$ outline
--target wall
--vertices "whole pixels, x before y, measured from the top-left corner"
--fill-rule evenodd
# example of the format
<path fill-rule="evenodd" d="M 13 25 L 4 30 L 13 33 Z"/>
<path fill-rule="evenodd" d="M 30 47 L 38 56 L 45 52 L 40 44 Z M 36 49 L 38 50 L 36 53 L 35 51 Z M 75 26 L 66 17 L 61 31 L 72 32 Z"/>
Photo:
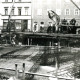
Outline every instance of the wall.
<path fill-rule="evenodd" d="M 33 21 L 32 25 L 34 22 L 38 22 L 39 27 L 40 26 L 40 22 L 44 22 L 46 27 L 48 26 L 48 22 L 52 22 L 49 18 L 47 14 L 47 11 L 51 9 L 52 10 L 56 12 L 60 17 L 60 19 L 64 19 L 65 18 L 69 21 L 73 18 L 75 18 L 77 21 L 78 25 L 80 25 L 80 12 L 79 10 L 79 15 L 74 15 L 74 9 L 77 9 L 73 3 L 72 3 L 68 0 L 33 0 L 33 6 L 32 4 L 33 7 L 32 8 L 33 12 L 32 10 L 33 14 L 32 12 L 33 16 L 33 20 L 32 23 Z M 70 9 L 70 15 L 65 15 L 65 9 Z M 42 15 L 37 15 L 37 11 L 38 9 L 42 9 Z M 78 6 L 80 5 L 80 1 L 78 0 L 79 1 L 75 0 L 74 0 Z"/>

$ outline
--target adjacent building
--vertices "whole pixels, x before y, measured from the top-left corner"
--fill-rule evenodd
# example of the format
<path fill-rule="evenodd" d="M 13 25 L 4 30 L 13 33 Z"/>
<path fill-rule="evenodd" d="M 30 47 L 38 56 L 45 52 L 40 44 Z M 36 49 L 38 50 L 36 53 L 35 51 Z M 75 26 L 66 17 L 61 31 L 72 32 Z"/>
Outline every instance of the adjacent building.
<path fill-rule="evenodd" d="M 1 19 L 3 22 L 3 29 L 6 29 L 8 22 L 9 18 L 11 23 L 12 23 L 11 27 L 17 31 L 20 31 L 31 30 L 31 0 L 1 0 L 1 5 L 2 3 L 1 10 L 1 17 L 2 15 Z"/>

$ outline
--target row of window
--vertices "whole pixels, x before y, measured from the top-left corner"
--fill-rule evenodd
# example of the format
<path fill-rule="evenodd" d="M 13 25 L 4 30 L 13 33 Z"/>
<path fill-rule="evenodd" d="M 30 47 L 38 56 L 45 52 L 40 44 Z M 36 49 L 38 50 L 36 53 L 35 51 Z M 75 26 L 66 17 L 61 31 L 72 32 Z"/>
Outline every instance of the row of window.
<path fill-rule="evenodd" d="M 27 12 L 29 12 L 29 7 L 25 7 L 25 15 L 31 15 Z M 22 8 L 19 7 L 18 10 L 18 15 L 21 15 L 22 11 Z M 8 15 L 8 7 L 3 9 L 5 10 L 5 15 Z M 12 15 L 16 15 L 13 13 L 15 12 L 15 8 L 13 8 L 11 12 Z"/>
<path fill-rule="evenodd" d="M 28 20 L 12 20 L 10 21 L 12 25 L 11 24 L 11 28 L 15 28 L 14 27 L 17 29 L 21 29 L 21 25 L 23 25 L 25 29 L 28 29 Z M 8 20 L 3 20 L 3 29 L 6 29 L 8 24 Z"/>
<path fill-rule="evenodd" d="M 65 15 L 70 15 L 70 9 L 65 9 Z M 79 9 L 74 9 L 74 15 L 79 15 Z M 25 7 L 25 15 L 30 15 L 28 14 L 29 8 L 30 7 Z M 38 9 L 37 11 L 37 15 L 42 15 L 42 9 Z M 21 15 L 22 11 L 22 8 L 18 8 L 18 15 Z M 5 8 L 5 15 L 8 15 L 8 8 Z M 13 8 L 11 12 L 12 15 L 14 15 L 15 8 Z M 59 16 L 61 14 L 61 10 L 60 9 L 58 13 L 57 9 L 56 12 Z"/>
<path fill-rule="evenodd" d="M 70 15 L 70 11 L 71 13 L 70 9 L 65 9 L 65 15 Z M 42 9 L 38 9 L 37 11 L 37 15 L 42 15 L 42 11 L 43 13 Z M 79 15 L 79 9 L 74 9 L 74 15 Z M 59 15 L 61 15 L 61 9 L 56 9 L 56 13 Z M 50 9 L 47 9 L 48 12 Z"/>
<path fill-rule="evenodd" d="M 70 9 L 65 9 L 65 15 L 70 15 Z M 79 15 L 79 9 L 74 9 L 74 15 Z"/>

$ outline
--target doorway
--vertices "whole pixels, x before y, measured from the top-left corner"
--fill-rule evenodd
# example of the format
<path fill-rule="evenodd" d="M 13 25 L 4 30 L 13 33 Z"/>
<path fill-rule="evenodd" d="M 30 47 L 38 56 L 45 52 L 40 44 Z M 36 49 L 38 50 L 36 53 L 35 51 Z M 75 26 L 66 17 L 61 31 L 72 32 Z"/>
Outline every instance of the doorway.
<path fill-rule="evenodd" d="M 22 20 L 22 32 L 23 32 L 28 29 L 28 20 Z"/>

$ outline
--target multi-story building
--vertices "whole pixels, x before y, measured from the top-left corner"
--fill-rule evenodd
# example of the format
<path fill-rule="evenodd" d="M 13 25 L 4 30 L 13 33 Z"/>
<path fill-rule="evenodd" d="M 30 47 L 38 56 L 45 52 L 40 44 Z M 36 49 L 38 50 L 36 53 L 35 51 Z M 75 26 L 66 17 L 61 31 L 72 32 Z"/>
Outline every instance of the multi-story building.
<path fill-rule="evenodd" d="M 26 30 L 30 30 L 30 31 L 34 29 L 34 24 L 38 25 L 37 26 L 37 30 L 36 28 L 37 31 L 40 30 L 40 26 L 47 27 L 49 23 L 49 22 L 53 22 L 53 21 L 49 19 L 48 14 L 48 10 L 52 10 L 54 11 L 59 15 L 61 20 L 65 18 L 66 20 L 67 18 L 68 22 L 73 18 L 74 18 L 78 21 L 77 22 L 76 24 L 80 25 L 80 12 L 78 8 L 69 0 L 0 0 L 0 18 L 1 18 L 0 22 L 0 26 L 3 26 L 3 30 L 4 28 L 5 30 L 8 23 L 8 19 L 10 14 L 11 14 L 11 22 L 15 24 L 15 30 L 24 31 L 26 28 Z M 80 8 L 79 4 L 80 6 L 80 0 L 73 0 Z M 12 8 L 12 13 L 11 11 Z M 13 9 L 12 7 L 13 5 Z"/>
<path fill-rule="evenodd" d="M 31 0 L 1 0 L 2 7 L 1 5 L 0 10 L 0 12 L 2 16 L 1 15 L 1 19 L 3 22 L 2 26 L 3 24 L 3 29 L 6 29 L 8 22 L 8 21 L 10 17 L 10 22 L 14 24 L 11 25 L 11 27 L 14 25 L 15 30 L 19 31 L 30 30 L 31 30 Z"/>
<path fill-rule="evenodd" d="M 48 14 L 48 10 L 52 10 L 56 12 L 59 16 L 61 20 L 65 18 L 65 20 L 66 18 L 68 22 L 73 18 L 75 18 L 77 22 L 75 23 L 78 25 L 80 25 L 80 12 L 78 8 L 69 0 L 33 0 L 32 4 L 33 3 L 32 11 L 33 9 L 32 13 L 33 11 L 32 15 L 33 13 L 32 19 L 33 17 L 33 22 L 32 20 L 33 24 L 37 23 L 38 27 L 38 31 L 40 28 L 40 24 L 41 26 L 43 22 L 44 26 L 48 26 L 49 21 L 50 22 L 54 22 L 53 21 L 49 19 Z M 75 4 L 79 6 L 80 8 L 79 4 L 80 6 L 80 0 L 73 0 Z"/>

